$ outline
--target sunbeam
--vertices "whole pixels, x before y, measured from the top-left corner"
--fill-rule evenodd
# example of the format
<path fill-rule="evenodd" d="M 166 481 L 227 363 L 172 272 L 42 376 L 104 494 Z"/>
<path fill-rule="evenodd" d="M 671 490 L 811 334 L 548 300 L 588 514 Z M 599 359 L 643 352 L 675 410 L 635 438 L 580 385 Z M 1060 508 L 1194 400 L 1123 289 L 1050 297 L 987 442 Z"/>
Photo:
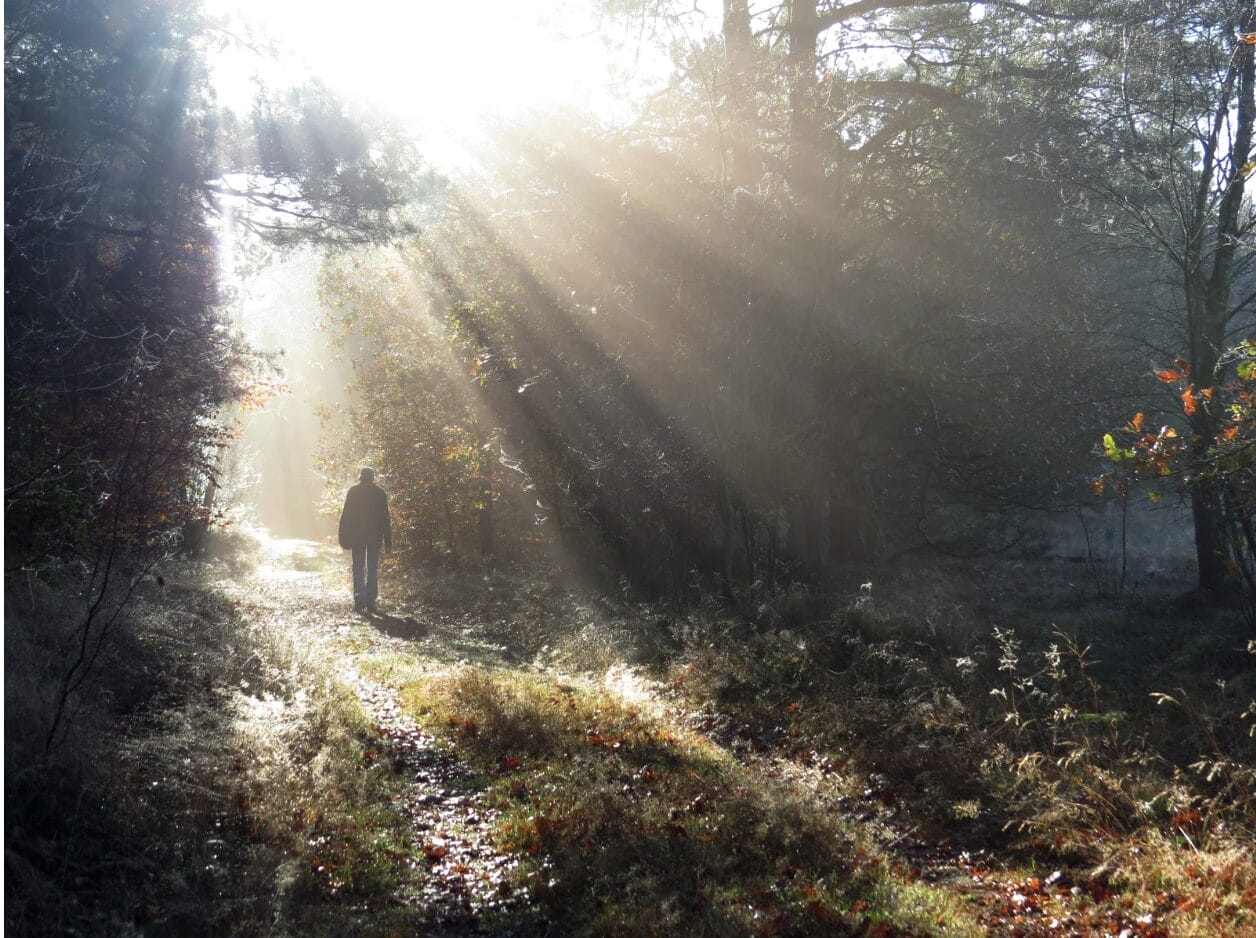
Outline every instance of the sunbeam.
<path fill-rule="evenodd" d="M 5 7 L 5 934 L 564 935 L 1129 935 L 1256 935 L 1256 455 L 1256 7 L 1251 0 L 480 0 L 362 0 L 14 0 Z"/>

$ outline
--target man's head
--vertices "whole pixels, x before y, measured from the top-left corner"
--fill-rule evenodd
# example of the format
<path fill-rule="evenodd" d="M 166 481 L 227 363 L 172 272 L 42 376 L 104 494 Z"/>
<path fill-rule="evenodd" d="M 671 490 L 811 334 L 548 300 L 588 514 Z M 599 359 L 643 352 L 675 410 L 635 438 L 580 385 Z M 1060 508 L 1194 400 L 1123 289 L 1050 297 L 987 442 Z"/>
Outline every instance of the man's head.
<path fill-rule="evenodd" d="M 359 475 L 359 480 L 362 482 L 367 482 L 369 483 L 374 481 L 375 472 L 373 468 L 367 467 L 361 467 Z"/>

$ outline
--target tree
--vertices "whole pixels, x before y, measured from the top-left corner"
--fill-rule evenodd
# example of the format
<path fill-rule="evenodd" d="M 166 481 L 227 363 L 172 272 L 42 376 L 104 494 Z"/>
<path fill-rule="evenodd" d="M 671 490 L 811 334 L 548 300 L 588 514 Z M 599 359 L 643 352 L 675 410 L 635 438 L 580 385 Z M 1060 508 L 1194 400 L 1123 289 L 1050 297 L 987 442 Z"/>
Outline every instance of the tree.
<path fill-rule="evenodd" d="M 203 517 L 217 449 L 223 442 L 222 409 L 249 381 L 250 359 L 220 317 L 216 230 L 226 197 L 242 200 L 257 211 L 235 211 L 235 218 L 277 240 L 360 240 L 392 231 L 387 215 L 409 189 L 411 162 L 397 135 L 381 139 L 320 89 L 294 92 L 282 101 L 263 99 L 251 121 L 241 122 L 214 109 L 201 51 L 209 26 L 188 0 L 73 0 L 69 3 L 26 0 L 6 8 L 6 242 L 6 533 L 11 564 L 22 565 L 111 538 L 119 523 L 128 547 L 166 545 L 189 522 Z"/>
<path fill-rule="evenodd" d="M 1238 590 L 1249 625 L 1256 628 L 1256 461 L 1252 458 L 1256 440 L 1256 341 L 1248 339 L 1223 353 L 1219 361 L 1232 376 L 1198 390 L 1182 361 L 1157 373 L 1157 379 L 1175 389 L 1190 435 L 1186 437 L 1171 425 L 1148 421 L 1146 413 L 1137 411 L 1119 431 L 1103 435 L 1102 448 L 1113 469 L 1094 481 L 1095 492 L 1102 494 L 1110 486 L 1122 500 L 1131 498 L 1133 482 L 1144 482 L 1153 501 L 1162 499 L 1161 485 L 1175 481 L 1189 491 L 1205 487 L 1217 497 L 1222 538 L 1216 546 L 1226 573 L 1225 588 Z M 1204 405 L 1213 408 L 1212 437 L 1201 441 L 1191 420 Z"/>
<path fill-rule="evenodd" d="M 789 577 L 829 577 L 843 560 L 859 562 L 942 540 L 957 545 L 960 510 L 1055 504 L 1084 490 L 1083 463 L 1121 372 L 1107 363 L 1112 343 L 1095 343 L 1083 320 L 1111 269 L 1080 226 L 1060 220 L 1058 185 L 1025 170 L 1024 156 L 1059 132 L 1035 110 L 1032 29 L 1003 16 L 974 21 L 963 4 L 861 5 L 874 21 L 815 7 L 806 69 L 772 36 L 788 31 L 787 6 L 752 21 L 747 5 L 729 0 L 721 29 L 679 50 L 675 82 L 627 129 L 571 118 L 506 129 L 482 158 L 492 176 L 467 183 L 426 233 L 398 256 L 330 266 L 329 294 L 361 332 L 362 350 L 379 367 L 361 375 L 359 389 L 370 413 L 360 437 L 435 522 L 430 453 L 448 453 L 445 471 L 459 464 L 449 427 L 521 468 L 498 472 L 534 492 L 541 531 L 649 594 L 683 597 L 694 574 L 737 604 Z M 474 494 L 482 465 L 469 459 L 445 525 L 449 545 L 471 539 L 472 505 L 517 505 L 513 495 L 490 503 Z M 868 63 L 861 50 L 886 38 L 903 47 L 901 62 Z M 529 515 L 513 509 L 493 519 L 498 534 Z M 991 535 L 990 515 L 970 514 L 972 533 Z M 407 406 L 432 394 L 454 408 Z M 1088 407 L 1085 423 L 1071 419 L 1080 399 Z M 531 543 L 516 528 L 511 550 Z"/>
<path fill-rule="evenodd" d="M 1084 144 L 1056 171 L 1093 201 L 1088 211 L 1106 214 L 1108 233 L 1135 247 L 1169 283 L 1173 310 L 1162 324 L 1149 324 L 1157 359 L 1180 358 L 1198 404 L 1185 413 L 1195 460 L 1207 460 L 1223 417 L 1210 392 L 1227 381 L 1225 350 L 1234 343 L 1234 328 L 1250 324 L 1253 303 L 1251 234 L 1254 217 L 1245 187 L 1251 168 L 1253 122 L 1256 118 L 1255 10 L 1247 2 L 1170 2 L 1132 14 L 1120 4 L 1103 7 L 1108 16 L 1094 19 L 1096 28 L 1073 39 L 1103 64 L 1087 76 Z M 1203 477 L 1190 487 L 1200 588 L 1219 592 L 1227 589 L 1227 523 L 1222 489 Z"/>
<path fill-rule="evenodd" d="M 52 706 L 42 754 L 48 759 L 138 583 L 155 562 L 194 544 L 213 514 L 219 451 L 230 441 L 226 407 L 247 393 L 258 377 L 261 360 L 235 337 L 223 317 L 218 277 L 217 237 L 224 197 L 239 198 L 269 213 L 245 219 L 276 240 L 359 240 L 383 230 L 401 191 L 389 170 L 404 162 L 400 147 L 372 143 L 326 95 L 292 96 L 283 107 L 261 107 L 254 121 L 226 132 L 210 91 L 201 49 L 209 27 L 189 0 L 20 0 L 5 7 L 5 529 L 8 569 L 74 581 L 83 609 L 67 621 L 40 622 L 36 642 L 52 646 Z"/>
<path fill-rule="evenodd" d="M 217 173 L 208 141 L 213 126 L 202 108 L 205 76 L 188 37 L 196 22 L 188 8 L 170 3 L 54 4 L 31 2 L 13 8 L 6 20 L 6 528 L 11 562 L 18 565 L 93 542 L 103 526 L 137 547 L 183 523 L 199 498 L 186 493 L 203 484 L 219 434 L 216 413 L 233 394 L 245 360 L 218 319 L 215 237 L 196 187 Z"/>

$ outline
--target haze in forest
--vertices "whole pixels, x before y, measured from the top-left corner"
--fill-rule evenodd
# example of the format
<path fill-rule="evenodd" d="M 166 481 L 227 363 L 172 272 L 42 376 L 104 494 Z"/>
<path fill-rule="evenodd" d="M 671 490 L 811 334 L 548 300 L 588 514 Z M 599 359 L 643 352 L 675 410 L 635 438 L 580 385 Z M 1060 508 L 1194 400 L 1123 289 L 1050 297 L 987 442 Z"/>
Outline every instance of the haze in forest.
<path fill-rule="evenodd" d="M 1247 934 L 1256 924 L 1256 227 L 1256 4 L 1249 0 L 640 0 L 314 3 L 201 0 L 14 0 L 5 6 L 5 488 L 6 934 L 817 934 Z"/>

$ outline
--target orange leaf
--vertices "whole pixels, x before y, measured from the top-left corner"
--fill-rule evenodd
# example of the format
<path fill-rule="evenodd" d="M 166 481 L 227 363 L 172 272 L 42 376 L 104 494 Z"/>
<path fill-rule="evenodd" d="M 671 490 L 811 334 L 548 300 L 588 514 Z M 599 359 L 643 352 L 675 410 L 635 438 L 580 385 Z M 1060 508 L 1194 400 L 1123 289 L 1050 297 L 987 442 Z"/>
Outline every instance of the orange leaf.
<path fill-rule="evenodd" d="M 1183 379 L 1183 374 L 1178 371 L 1170 369 L 1166 369 L 1155 372 L 1155 376 L 1161 381 L 1165 383 L 1173 383 Z"/>
<path fill-rule="evenodd" d="M 1142 431 L 1145 419 L 1144 413 L 1138 411 L 1130 421 L 1130 426 L 1135 433 Z"/>
<path fill-rule="evenodd" d="M 606 746 L 616 750 L 622 746 L 624 741 L 622 737 L 606 736 L 595 734 L 589 734 L 587 737 L 589 744 L 597 746 Z"/>
<path fill-rule="evenodd" d="M 1256 32 L 1251 33 L 1239 33 L 1237 39 L 1239 43 L 1249 45 L 1256 45 Z"/>
<path fill-rule="evenodd" d="M 1193 415 L 1197 409 L 1197 400 L 1194 393 L 1194 385 L 1191 385 L 1183 391 L 1181 396 L 1184 412 L 1188 415 Z"/>
<path fill-rule="evenodd" d="M 1170 823 L 1171 827 L 1180 828 L 1199 821 L 1201 816 L 1197 810 L 1190 810 L 1185 812 L 1179 812 L 1172 817 Z"/>

